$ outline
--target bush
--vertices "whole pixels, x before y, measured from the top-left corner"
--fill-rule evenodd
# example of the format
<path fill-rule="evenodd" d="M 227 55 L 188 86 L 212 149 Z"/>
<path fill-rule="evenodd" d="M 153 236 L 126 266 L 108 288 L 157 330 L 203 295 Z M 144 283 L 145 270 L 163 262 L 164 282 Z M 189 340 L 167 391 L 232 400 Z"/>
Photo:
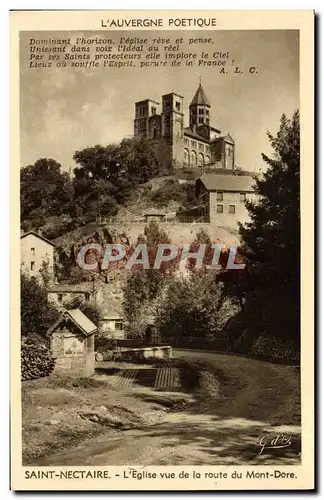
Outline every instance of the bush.
<path fill-rule="evenodd" d="M 260 357 L 269 361 L 274 361 L 299 362 L 299 354 L 292 345 L 277 338 L 272 336 L 260 336 L 253 344 L 250 351 L 251 356 Z"/>
<path fill-rule="evenodd" d="M 106 336 L 97 336 L 96 334 L 95 339 L 95 346 L 94 348 L 96 352 L 101 353 L 111 350 L 114 348 L 114 343 L 113 339 L 105 337 Z"/>
<path fill-rule="evenodd" d="M 154 204 L 159 207 L 163 207 L 172 202 L 177 202 L 178 204 L 187 208 L 194 206 L 195 202 L 195 190 L 194 186 L 186 184 L 180 184 L 177 180 L 173 179 L 168 179 L 161 187 L 151 193 L 150 194 L 151 199 Z"/>
<path fill-rule="evenodd" d="M 198 357 L 198 358 L 181 359 L 175 360 L 175 364 L 181 371 L 181 382 L 183 387 L 189 391 L 198 390 L 202 397 L 213 397 L 218 394 L 219 386 L 220 381 L 225 382 L 224 374 L 214 363 Z"/>
<path fill-rule="evenodd" d="M 35 332 L 39 335 L 44 336 L 49 327 L 59 318 L 60 314 L 57 308 L 48 300 L 46 287 L 42 285 L 36 277 L 31 277 L 21 271 L 21 306 L 20 310 L 21 314 L 21 331 L 22 335 L 32 335 L 28 332 Z"/>
<path fill-rule="evenodd" d="M 22 337 L 21 350 L 21 375 L 22 381 L 31 380 L 50 375 L 54 369 L 55 361 L 51 354 L 48 344 L 42 337 L 33 334 Z"/>

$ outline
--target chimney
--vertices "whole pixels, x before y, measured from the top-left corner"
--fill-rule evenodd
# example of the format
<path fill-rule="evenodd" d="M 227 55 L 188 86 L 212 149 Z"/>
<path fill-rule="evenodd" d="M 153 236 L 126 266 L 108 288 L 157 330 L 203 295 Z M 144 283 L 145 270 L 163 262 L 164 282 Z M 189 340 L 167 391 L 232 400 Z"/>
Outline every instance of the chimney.
<path fill-rule="evenodd" d="M 38 228 L 37 233 L 39 236 L 42 236 L 42 231 L 43 230 L 39 229 Z"/>

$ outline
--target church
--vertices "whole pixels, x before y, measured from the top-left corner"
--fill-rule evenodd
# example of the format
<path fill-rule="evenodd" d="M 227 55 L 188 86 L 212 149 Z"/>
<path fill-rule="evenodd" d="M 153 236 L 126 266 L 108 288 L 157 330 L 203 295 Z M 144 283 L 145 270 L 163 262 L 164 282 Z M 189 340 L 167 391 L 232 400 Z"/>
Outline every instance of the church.
<path fill-rule="evenodd" d="M 211 105 L 200 82 L 196 92 L 189 106 L 189 126 L 185 126 L 184 122 L 183 101 L 183 96 L 174 92 L 169 93 L 162 96 L 162 107 L 159 111 L 160 103 L 150 99 L 146 99 L 135 103 L 134 136 L 157 141 L 163 141 L 168 147 L 170 158 L 174 166 L 179 168 L 186 167 L 205 167 L 218 169 L 235 170 L 235 142 L 229 133 L 222 135 L 221 130 L 211 125 Z"/>

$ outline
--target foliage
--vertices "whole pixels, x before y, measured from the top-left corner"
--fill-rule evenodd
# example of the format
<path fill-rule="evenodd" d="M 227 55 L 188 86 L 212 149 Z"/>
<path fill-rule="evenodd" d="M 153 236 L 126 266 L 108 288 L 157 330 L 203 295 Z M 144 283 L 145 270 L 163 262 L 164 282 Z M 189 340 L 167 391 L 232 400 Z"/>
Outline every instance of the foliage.
<path fill-rule="evenodd" d="M 72 300 L 64 302 L 64 308 L 68 310 L 71 309 L 75 309 L 77 308 L 81 310 L 94 324 L 94 325 L 98 326 L 100 319 L 100 309 L 96 306 L 93 304 L 89 302 L 87 302 L 78 297 L 76 297 L 72 299 Z"/>
<path fill-rule="evenodd" d="M 96 335 L 95 338 L 95 347 L 94 345 L 95 352 L 104 353 L 105 353 L 112 350 L 114 342 L 111 338 L 107 338 L 106 336 L 102 335 Z"/>
<path fill-rule="evenodd" d="M 125 330 L 128 336 L 136 338 L 144 337 L 148 316 L 154 315 L 155 309 L 155 302 L 157 298 L 166 284 L 168 274 L 171 270 L 172 266 L 161 266 L 160 270 L 152 269 L 155 258 L 158 243 L 170 244 L 170 239 L 164 230 L 160 228 L 156 222 L 152 221 L 145 227 L 144 235 L 139 237 L 139 242 L 145 241 L 147 245 L 150 265 L 150 269 L 146 270 L 139 266 L 135 265 L 127 278 L 124 290 L 124 302 Z"/>
<path fill-rule="evenodd" d="M 43 338 L 34 334 L 32 335 L 28 335 L 22 338 L 21 347 L 21 377 L 23 381 L 34 379 L 47 376 L 51 374 L 55 365 L 55 361 L 52 356 L 47 342 Z"/>
<path fill-rule="evenodd" d="M 198 244 L 196 243 L 205 244 L 211 244 L 211 240 L 208 231 L 203 228 L 200 228 L 198 232 L 196 233 L 196 237 L 193 243 L 193 245 Z"/>
<path fill-rule="evenodd" d="M 222 370 L 213 362 L 197 356 L 195 357 L 183 358 L 175 359 L 173 363 L 180 369 L 181 377 L 181 383 L 183 387 L 190 391 L 195 390 L 199 390 L 199 396 L 203 398 L 218 396 L 219 382 L 223 383 L 227 382 L 226 377 L 223 370 Z"/>
<path fill-rule="evenodd" d="M 77 228 L 80 223 L 83 222 L 85 223 L 85 220 L 80 217 L 77 219 L 73 217 L 68 214 L 63 214 L 59 216 L 48 216 L 44 222 L 42 226 L 42 232 L 43 236 L 50 240 L 53 240 L 68 232 L 69 232 Z"/>
<path fill-rule="evenodd" d="M 73 158 L 77 164 L 74 170 L 72 180 L 67 172 L 63 172 L 60 164 L 52 159 L 43 158 L 36 161 L 34 165 L 29 165 L 21 169 L 21 218 L 22 226 L 25 231 L 38 228 L 47 224 L 48 219 L 52 218 L 50 226 L 45 228 L 44 235 L 49 238 L 54 239 L 65 233 L 94 220 L 99 216 L 108 217 L 116 215 L 118 211 L 118 205 L 126 203 L 138 185 L 168 170 L 162 161 L 163 155 L 161 149 L 147 140 L 133 138 L 122 140 L 120 144 L 111 144 L 107 146 L 97 145 L 76 151 Z"/>
<path fill-rule="evenodd" d="M 294 346 L 275 337 L 267 336 L 260 336 L 253 344 L 250 351 L 250 354 L 255 357 L 260 357 L 267 360 L 272 361 L 281 361 L 299 362 L 299 354 L 294 350 Z"/>
<path fill-rule="evenodd" d="M 159 244 L 168 244 L 170 243 L 170 239 L 167 233 L 162 229 L 161 229 L 156 221 L 150 221 L 148 225 L 146 226 L 144 230 L 144 234 L 146 238 L 146 243 L 148 247 L 154 247 L 158 245 Z"/>
<path fill-rule="evenodd" d="M 39 270 L 39 274 L 42 282 L 45 287 L 47 288 L 53 280 L 53 271 L 50 266 L 50 263 L 49 258 L 43 259 L 43 260 Z"/>
<path fill-rule="evenodd" d="M 269 167 L 262 178 L 256 179 L 255 193 L 260 197 L 258 202 L 245 202 L 251 218 L 249 223 L 240 226 L 240 234 L 245 252 L 246 268 L 242 274 L 232 270 L 232 273 L 237 273 L 237 279 L 234 285 L 228 279 L 225 285 L 226 293 L 237 299 L 243 309 L 242 321 L 249 325 L 249 344 L 261 335 L 269 335 L 293 341 L 298 349 L 300 338 L 299 313 L 300 289 L 300 225 L 299 202 L 300 138 L 299 112 L 296 111 L 291 120 L 283 114 L 277 136 L 267 133 L 273 150 L 272 158 L 263 154 L 263 158 Z M 236 333 L 241 336 L 241 330 Z"/>
<path fill-rule="evenodd" d="M 102 216 L 116 215 L 118 209 L 117 204 L 124 204 L 138 184 L 146 182 L 159 173 L 159 165 L 152 146 L 148 140 L 132 138 L 134 139 L 125 139 L 118 145 L 98 146 L 91 147 L 75 152 L 74 156 L 77 166 L 74 171 L 74 179 L 73 184 L 76 197 L 78 201 L 78 209 L 80 213 L 97 215 L 99 211 Z"/>
<path fill-rule="evenodd" d="M 34 332 L 44 337 L 49 327 L 57 320 L 59 313 L 56 307 L 52 303 L 48 301 L 46 288 L 34 277 L 30 277 L 22 272 L 21 275 L 21 331 L 22 335 L 26 335 L 30 332 Z"/>
<path fill-rule="evenodd" d="M 160 335 L 165 341 L 172 341 L 174 339 L 196 337 L 211 339 L 223 336 L 224 319 L 226 315 L 226 309 L 222 295 L 222 284 L 216 283 L 214 277 L 204 272 L 191 273 L 188 278 L 179 277 L 172 280 L 159 307 L 156 324 Z"/>
<path fill-rule="evenodd" d="M 61 165 L 53 159 L 42 158 L 36 161 L 34 165 L 29 165 L 21 169 L 20 176 L 20 181 L 21 217 L 22 221 L 33 220 L 36 225 L 42 225 L 48 216 L 57 215 L 61 215 L 64 211 L 66 206 L 73 196 L 72 191 L 72 186 L 67 173 L 61 171 Z"/>
<path fill-rule="evenodd" d="M 55 247 L 54 258 L 54 274 L 59 283 L 60 282 L 65 279 L 70 275 L 71 271 L 71 267 L 74 263 L 70 256 L 68 255 L 62 246 L 58 245 Z"/>
<path fill-rule="evenodd" d="M 151 194 L 151 199 L 154 204 L 159 207 L 167 206 L 171 202 L 177 202 L 181 206 L 185 208 L 189 208 L 195 205 L 195 188 L 193 184 L 180 184 L 177 180 L 173 179 L 169 179 L 158 189 L 154 190 Z"/>

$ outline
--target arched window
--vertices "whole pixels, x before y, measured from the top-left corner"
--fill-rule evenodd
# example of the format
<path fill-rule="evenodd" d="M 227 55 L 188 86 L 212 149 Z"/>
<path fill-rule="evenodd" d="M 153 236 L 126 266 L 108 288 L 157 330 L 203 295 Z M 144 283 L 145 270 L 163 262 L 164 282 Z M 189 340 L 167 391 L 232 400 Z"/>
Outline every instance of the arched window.
<path fill-rule="evenodd" d="M 197 167 L 197 155 L 195 151 L 192 151 L 191 154 L 191 166 L 193 167 Z"/>
<path fill-rule="evenodd" d="M 205 156 L 205 160 L 207 164 L 210 163 L 210 157 L 211 156 L 207 155 Z"/>
<path fill-rule="evenodd" d="M 184 149 L 184 163 L 187 167 L 188 166 L 190 162 L 189 153 L 188 149 Z"/>
<path fill-rule="evenodd" d="M 202 153 L 199 153 L 198 158 L 198 166 L 201 167 L 204 165 L 204 157 Z"/>

